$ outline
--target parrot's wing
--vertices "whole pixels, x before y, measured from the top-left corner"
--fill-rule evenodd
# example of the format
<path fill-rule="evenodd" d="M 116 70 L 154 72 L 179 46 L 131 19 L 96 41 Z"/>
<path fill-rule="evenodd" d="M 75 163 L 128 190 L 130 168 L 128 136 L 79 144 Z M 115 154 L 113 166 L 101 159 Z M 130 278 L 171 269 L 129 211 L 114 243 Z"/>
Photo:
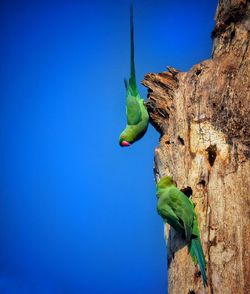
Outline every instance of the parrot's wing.
<path fill-rule="evenodd" d="M 184 228 L 180 222 L 179 218 L 176 215 L 169 205 L 165 204 L 165 202 L 162 206 L 159 202 L 159 204 L 157 208 L 159 214 L 166 220 L 169 225 L 173 227 L 176 231 L 182 233 L 184 230 Z"/>
<path fill-rule="evenodd" d="M 192 215 L 190 215 L 185 212 L 183 214 L 183 218 L 182 218 L 184 225 L 186 238 L 188 242 L 190 241 L 192 233 L 193 227 L 192 229 L 193 223 L 193 219 Z"/>
<path fill-rule="evenodd" d="M 175 187 L 172 187 L 168 189 L 171 196 L 171 206 L 177 216 L 183 223 L 185 229 L 185 233 L 187 241 L 189 241 L 191 237 L 193 228 L 194 216 L 194 209 L 192 204 L 184 193 L 183 193 Z"/>
<path fill-rule="evenodd" d="M 141 111 L 139 102 L 138 98 L 128 95 L 130 96 L 127 96 L 126 106 L 127 122 L 128 125 L 135 125 L 140 121 L 141 117 Z"/>
<path fill-rule="evenodd" d="M 199 226 L 198 227 L 198 222 L 196 214 L 194 214 L 194 220 L 192 234 L 197 237 L 200 237 Z"/>

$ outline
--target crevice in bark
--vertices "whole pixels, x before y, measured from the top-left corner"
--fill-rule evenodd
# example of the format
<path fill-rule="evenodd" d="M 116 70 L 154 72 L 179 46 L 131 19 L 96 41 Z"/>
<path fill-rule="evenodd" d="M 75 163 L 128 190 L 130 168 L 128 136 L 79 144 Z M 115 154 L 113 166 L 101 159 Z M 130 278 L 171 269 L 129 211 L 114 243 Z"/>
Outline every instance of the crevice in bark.
<path fill-rule="evenodd" d="M 206 185 L 206 184 L 205 180 L 200 180 L 202 181 L 198 182 L 198 186 L 199 185 L 204 188 Z"/>
<path fill-rule="evenodd" d="M 201 69 L 198 69 L 195 74 L 198 76 L 199 74 L 200 76 L 201 70 Z"/>
<path fill-rule="evenodd" d="M 189 199 L 192 195 L 193 193 L 193 192 L 191 187 L 189 186 L 186 187 L 180 190 L 186 195 Z"/>
<path fill-rule="evenodd" d="M 178 142 L 182 145 L 184 146 L 185 145 L 184 140 L 184 139 L 179 136 L 178 137 Z"/>
<path fill-rule="evenodd" d="M 213 166 L 217 156 L 217 149 L 216 145 L 211 145 L 206 149 L 208 156 L 208 160 L 211 167 Z"/>

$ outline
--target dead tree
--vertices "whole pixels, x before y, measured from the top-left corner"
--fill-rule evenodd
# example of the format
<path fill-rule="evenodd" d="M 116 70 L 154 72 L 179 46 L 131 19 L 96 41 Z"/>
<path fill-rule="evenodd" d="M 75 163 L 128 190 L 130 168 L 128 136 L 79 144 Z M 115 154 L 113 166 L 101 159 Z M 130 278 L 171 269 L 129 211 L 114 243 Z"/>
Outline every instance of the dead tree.
<path fill-rule="evenodd" d="M 151 73 L 146 75 L 143 84 L 149 89 L 147 104 L 151 122 L 161 135 L 159 146 L 155 149 L 155 173 L 156 179 L 165 175 L 172 175 L 179 188 L 184 190 L 188 196 L 192 195 L 199 221 L 202 242 L 207 262 L 207 270 L 209 286 L 205 290 L 202 284 L 198 267 L 194 265 L 187 251 L 187 247 L 182 247 L 183 240 L 173 229 L 165 228 L 168 236 L 169 261 L 168 280 L 170 294 L 206 293 L 231 294 L 250 293 L 250 155 L 250 45 L 250 3 L 246 0 L 221 0 L 216 11 L 216 25 L 212 34 L 213 42 L 212 58 L 204 61 L 194 66 L 187 72 L 180 72 L 170 67 L 168 71 L 157 74 Z"/>

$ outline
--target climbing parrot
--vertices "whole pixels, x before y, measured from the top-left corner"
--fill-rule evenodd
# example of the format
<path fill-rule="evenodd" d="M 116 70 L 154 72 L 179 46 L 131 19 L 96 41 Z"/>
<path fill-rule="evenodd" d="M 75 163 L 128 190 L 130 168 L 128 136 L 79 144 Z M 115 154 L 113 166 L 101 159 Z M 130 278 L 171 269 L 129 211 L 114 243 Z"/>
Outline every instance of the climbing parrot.
<path fill-rule="evenodd" d="M 157 209 L 162 218 L 166 222 L 171 226 L 178 232 L 184 235 L 186 240 L 188 244 L 189 252 L 195 264 L 198 262 L 200 269 L 204 286 L 207 286 L 206 265 L 204 254 L 201 243 L 198 223 L 196 214 L 194 209 L 194 205 L 192 201 L 182 192 L 177 188 L 171 177 L 167 176 L 161 178 L 157 184 L 157 191 L 156 191 L 158 199 Z"/>
<path fill-rule="evenodd" d="M 130 47 L 131 52 L 130 63 L 130 75 L 129 82 L 124 78 L 126 93 L 126 108 L 127 124 L 125 130 L 121 134 L 119 138 L 119 142 L 120 146 L 125 147 L 129 146 L 136 141 L 143 137 L 146 131 L 148 126 L 149 116 L 146 108 L 144 104 L 144 100 L 140 96 L 137 88 L 136 81 L 135 71 L 134 56 L 134 35 L 133 12 L 133 8 L 131 4 L 130 11 L 130 39 L 131 45 L 130 43 L 131 49 Z"/>

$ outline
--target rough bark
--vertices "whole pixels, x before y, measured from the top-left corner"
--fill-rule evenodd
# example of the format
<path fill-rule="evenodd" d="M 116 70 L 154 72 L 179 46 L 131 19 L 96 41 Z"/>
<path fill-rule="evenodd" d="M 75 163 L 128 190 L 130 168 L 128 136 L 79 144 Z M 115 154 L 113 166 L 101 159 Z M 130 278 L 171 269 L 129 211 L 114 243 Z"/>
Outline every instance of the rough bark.
<path fill-rule="evenodd" d="M 169 294 L 208 293 L 228 294 L 235 293 L 250 293 L 250 147 L 250 115 L 249 111 L 250 103 L 250 45 L 250 3 L 246 0 L 221 0 L 216 11 L 216 25 L 212 35 L 214 44 L 212 58 L 196 65 L 187 72 L 178 72 L 172 68 L 165 72 L 157 74 L 151 73 L 146 75 L 143 83 L 148 89 L 148 99 L 146 103 L 150 116 L 151 123 L 161 134 L 160 142 L 155 151 L 155 173 L 156 179 L 165 175 L 172 175 L 179 188 L 184 190 L 188 196 L 192 195 L 198 217 L 202 240 L 207 262 L 207 270 L 209 286 L 205 290 L 202 284 L 198 267 L 193 264 L 181 237 L 173 230 L 166 227 L 166 233 L 168 237 L 169 261 Z"/>

